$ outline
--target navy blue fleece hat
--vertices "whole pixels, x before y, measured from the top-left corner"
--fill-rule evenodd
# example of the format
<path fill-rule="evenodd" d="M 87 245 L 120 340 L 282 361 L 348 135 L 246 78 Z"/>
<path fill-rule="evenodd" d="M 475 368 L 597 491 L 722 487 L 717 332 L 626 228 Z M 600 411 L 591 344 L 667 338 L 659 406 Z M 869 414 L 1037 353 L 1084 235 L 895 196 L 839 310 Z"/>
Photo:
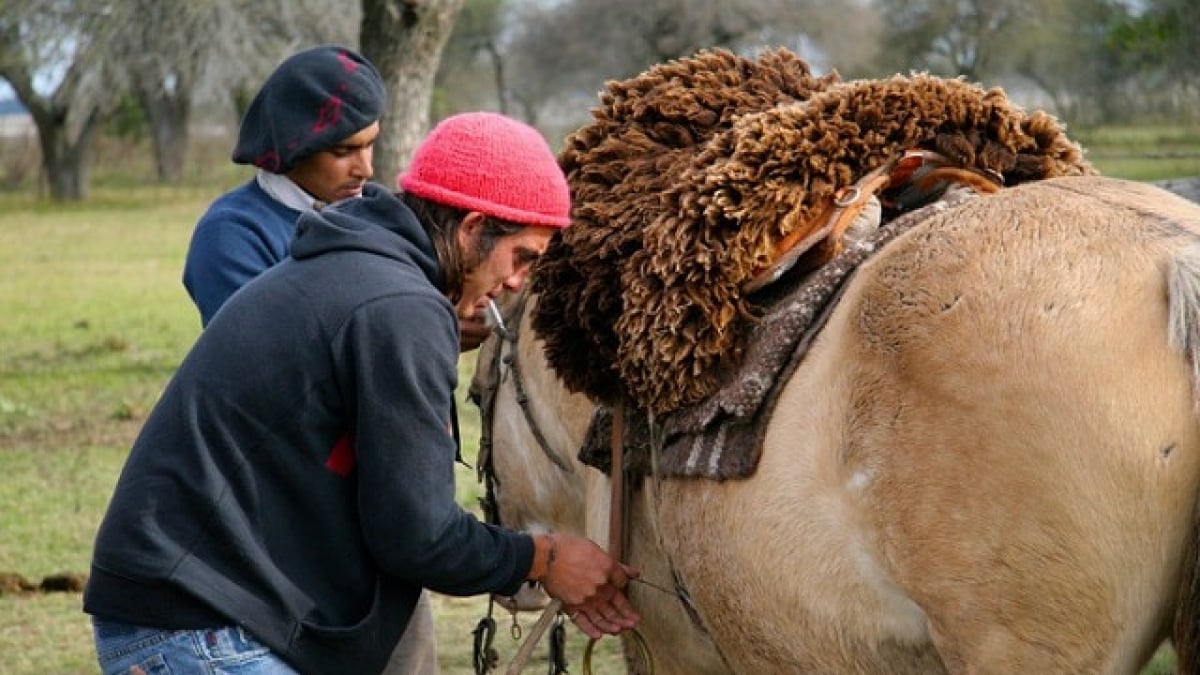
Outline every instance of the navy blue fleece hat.
<path fill-rule="evenodd" d="M 302 158 L 334 146 L 378 120 L 385 104 L 385 92 L 382 80 L 374 65 L 352 50 L 338 45 L 323 45 L 296 53 L 282 62 L 266 81 L 249 106 L 242 120 L 238 138 L 232 157 L 234 163 L 250 164 L 274 173 L 286 173 Z"/>

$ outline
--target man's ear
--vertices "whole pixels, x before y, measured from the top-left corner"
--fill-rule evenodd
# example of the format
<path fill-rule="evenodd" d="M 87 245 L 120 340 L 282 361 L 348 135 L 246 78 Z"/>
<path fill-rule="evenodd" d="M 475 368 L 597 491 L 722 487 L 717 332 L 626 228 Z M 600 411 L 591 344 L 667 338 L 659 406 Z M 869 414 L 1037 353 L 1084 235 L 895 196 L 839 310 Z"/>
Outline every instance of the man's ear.
<path fill-rule="evenodd" d="M 484 214 L 474 211 L 470 211 L 465 215 L 458 228 L 458 239 L 460 246 L 463 250 L 470 250 L 469 242 L 476 241 L 486 222 L 487 218 Z"/>

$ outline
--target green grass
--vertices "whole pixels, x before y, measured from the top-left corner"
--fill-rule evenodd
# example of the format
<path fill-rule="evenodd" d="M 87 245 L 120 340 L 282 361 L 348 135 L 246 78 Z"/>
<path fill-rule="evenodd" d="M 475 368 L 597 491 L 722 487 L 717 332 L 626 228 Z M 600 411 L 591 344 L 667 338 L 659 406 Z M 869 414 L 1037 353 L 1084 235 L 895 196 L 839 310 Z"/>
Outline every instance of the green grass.
<path fill-rule="evenodd" d="M 116 475 L 126 454 L 125 448 L 107 447 L 63 447 L 51 450 L 13 448 L 0 452 L 0 475 L 4 476 L 0 493 L 0 511 L 5 515 L 4 546 L 0 551 L 0 571 L 13 571 L 33 579 L 62 572 L 83 572 L 87 570 L 92 542 L 101 515 L 111 494 Z"/>
<path fill-rule="evenodd" d="M 36 581 L 49 574 L 87 571 L 92 539 L 133 436 L 199 330 L 199 319 L 179 280 L 191 228 L 213 195 L 245 177 L 245 172 L 209 170 L 191 187 L 148 187 L 122 176 L 98 179 L 90 200 L 81 204 L 53 204 L 37 199 L 33 190 L 0 194 L 0 426 L 0 570 Z M 0 671 L 13 675 L 95 673 L 89 627 L 77 593 L 0 595 Z M 1200 131 L 1161 128 L 1136 130 L 1095 129 L 1082 136 L 1092 160 L 1105 174 L 1150 179 L 1200 174 L 1200 159 L 1161 157 L 1200 151 Z M 485 599 L 434 597 L 441 666 L 448 675 L 471 672 L 471 630 L 488 609 Z M 460 401 L 466 460 L 473 461 L 480 426 L 474 405 Z M 496 646 L 501 655 L 501 671 L 518 649 L 508 630 L 512 620 L 498 607 Z M 593 671 L 599 674 L 622 672 L 615 640 L 601 641 Z M 475 510 L 480 491 L 472 469 L 458 469 L 459 502 Z M 568 649 L 572 672 L 578 673 L 585 639 L 572 627 Z M 1164 649 L 1145 673 L 1168 673 L 1174 666 L 1169 649 Z M 473 365 L 471 357 L 459 364 L 464 393 Z M 526 672 L 544 672 L 544 661 L 534 661 Z M 537 615 L 520 618 L 527 632 Z"/>
<path fill-rule="evenodd" d="M 1146 181 L 1188 176 L 1200 176 L 1200 127 L 1160 125 L 1134 128 L 1122 127 L 1100 127 L 1076 131 L 1068 130 L 1069 135 L 1085 147 L 1087 157 L 1103 174 L 1124 178 Z"/>

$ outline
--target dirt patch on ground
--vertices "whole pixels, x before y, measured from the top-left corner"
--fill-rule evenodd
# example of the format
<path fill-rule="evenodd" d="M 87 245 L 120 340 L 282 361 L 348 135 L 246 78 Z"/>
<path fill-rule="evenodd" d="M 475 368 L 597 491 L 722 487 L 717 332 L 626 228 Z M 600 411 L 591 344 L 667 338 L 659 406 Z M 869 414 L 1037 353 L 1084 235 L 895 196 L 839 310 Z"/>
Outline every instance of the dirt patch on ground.
<path fill-rule="evenodd" d="M 19 574 L 11 572 L 0 572 L 0 596 L 11 595 L 24 595 L 38 593 L 67 592 L 83 592 L 87 579 L 86 574 L 65 572 L 44 577 L 38 582 L 31 581 Z"/>

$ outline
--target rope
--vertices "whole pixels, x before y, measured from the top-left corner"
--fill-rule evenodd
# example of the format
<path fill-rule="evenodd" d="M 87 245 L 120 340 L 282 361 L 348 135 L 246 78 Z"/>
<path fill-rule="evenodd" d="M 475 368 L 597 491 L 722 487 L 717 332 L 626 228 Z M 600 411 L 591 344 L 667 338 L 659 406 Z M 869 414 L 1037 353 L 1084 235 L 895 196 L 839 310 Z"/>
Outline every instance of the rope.
<path fill-rule="evenodd" d="M 506 675 L 519 675 L 531 657 L 533 650 L 543 634 L 551 624 L 562 607 L 562 600 L 554 599 L 547 606 L 525 640 L 521 645 L 506 671 Z"/>
<path fill-rule="evenodd" d="M 499 656 L 493 645 L 496 629 L 496 623 L 492 616 L 493 602 L 489 599 L 487 616 L 481 619 L 472 633 L 473 637 L 473 663 L 475 675 L 485 675 L 497 666 L 499 661 Z"/>
<path fill-rule="evenodd" d="M 636 629 L 627 632 L 633 639 L 634 652 L 642 657 L 644 669 L 640 670 L 634 669 L 630 671 L 653 675 L 655 669 L 653 655 L 643 636 Z M 591 639 L 587 644 L 584 651 L 582 663 L 582 675 L 593 675 L 591 664 L 594 645 L 599 639 Z"/>

